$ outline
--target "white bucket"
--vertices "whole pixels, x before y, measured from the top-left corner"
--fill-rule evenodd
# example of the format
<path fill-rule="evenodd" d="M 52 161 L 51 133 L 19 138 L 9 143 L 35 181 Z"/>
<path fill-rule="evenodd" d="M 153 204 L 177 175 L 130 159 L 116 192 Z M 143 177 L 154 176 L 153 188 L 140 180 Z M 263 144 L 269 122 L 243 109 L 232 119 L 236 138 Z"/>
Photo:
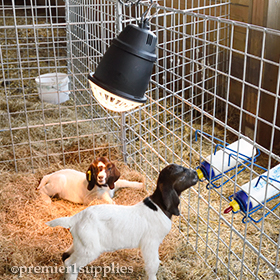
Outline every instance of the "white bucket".
<path fill-rule="evenodd" d="M 50 74 L 46 74 L 38 76 L 35 80 L 36 81 L 39 94 L 39 98 L 43 101 L 54 104 L 57 104 L 62 103 L 68 100 L 69 100 L 69 82 L 68 75 L 63 73 L 48 73 Z"/>

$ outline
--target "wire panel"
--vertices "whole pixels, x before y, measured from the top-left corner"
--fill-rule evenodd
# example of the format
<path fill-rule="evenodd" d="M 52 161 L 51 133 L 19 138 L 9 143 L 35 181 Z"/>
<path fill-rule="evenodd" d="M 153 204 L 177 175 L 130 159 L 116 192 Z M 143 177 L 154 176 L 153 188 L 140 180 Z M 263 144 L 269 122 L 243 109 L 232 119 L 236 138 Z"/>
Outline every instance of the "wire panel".
<path fill-rule="evenodd" d="M 1 105 L 0 116 L 1 124 L 0 135 L 1 143 L 0 170 L 32 171 L 43 165 L 50 165 L 59 161 L 63 165 L 80 162 L 90 154 L 92 158 L 105 151 L 110 156 L 118 153 L 121 147 L 120 132 L 121 116 L 109 114 L 94 101 L 88 85 L 87 77 L 90 72 L 94 70 L 92 59 L 100 57 L 112 34 L 114 18 L 105 23 L 99 28 L 105 35 L 107 42 L 103 42 L 103 38 L 96 40 L 88 34 L 94 34 L 99 35 L 96 30 L 87 30 L 90 13 L 96 13 L 97 6 L 90 11 L 77 2 L 60 4 L 38 3 L 32 0 L 29 4 L 15 5 L 13 1 L 10 5 L 0 5 L 0 85 Z M 35 81 L 36 77 L 48 73 L 63 73 L 68 75 L 69 81 L 69 100 L 63 103 L 55 104 L 44 102 L 40 99 L 38 86 Z M 114 14 L 114 5 L 105 12 L 109 14 Z M 97 44 L 94 58 L 93 51 L 93 41 Z M 94 20 L 102 22 L 102 17 Z M 99 17 L 101 9 L 97 9 Z"/>
<path fill-rule="evenodd" d="M 152 21 L 151 28 L 158 37 L 157 61 L 147 94 L 149 102 L 137 110 L 130 112 L 126 115 L 127 161 L 146 174 L 151 188 L 155 188 L 155 181 L 160 170 L 169 163 L 176 163 L 195 169 L 213 153 L 219 144 L 218 150 L 224 150 L 226 145 L 244 139 L 261 151 L 254 164 L 253 157 L 248 164 L 223 173 L 217 182 L 218 188 L 212 187 L 206 179 L 183 194 L 181 200 L 181 217 L 177 221 L 179 230 L 194 250 L 216 274 L 219 279 L 279 279 L 279 232 L 280 208 L 272 210 L 279 202 L 279 196 L 272 200 L 258 201 L 260 208 L 254 215 L 260 222 L 256 223 L 249 214 L 243 212 L 224 214 L 224 210 L 229 206 L 230 196 L 239 191 L 244 184 L 264 173 L 264 168 L 269 169 L 279 164 L 279 121 L 277 117 L 279 110 L 279 59 L 274 59 L 271 53 L 273 43 L 279 42 L 280 32 L 229 20 L 230 12 L 228 3 L 209 1 L 207 7 L 212 4 L 211 8 L 196 6 L 181 8 L 184 2 L 166 1 L 160 6 L 156 17 Z M 263 113 L 262 101 L 270 99 L 270 118 Z M 269 70 L 273 85 L 265 80 Z M 269 141 L 264 141 L 263 128 L 268 134 Z M 249 44 L 254 40 L 258 42 L 253 46 Z M 124 17 L 130 18 L 127 13 Z"/>
<path fill-rule="evenodd" d="M 94 71 L 113 38 L 129 23 L 136 24 L 151 1 L 143 1 L 138 5 L 126 6 L 114 1 L 69 0 L 62 5 L 39 4 L 31 0 L 30 5 L 1 5 L 0 30 L 0 91 L 1 99 L 0 162 L 1 170 L 29 171 L 45 164 L 50 165 L 58 161 L 63 165 L 79 162 L 103 153 L 119 159 L 124 157 L 128 164 L 145 175 L 149 192 L 154 189 L 159 171 L 168 164 L 175 163 L 194 169 L 198 168 L 217 149 L 225 153 L 221 163 L 224 167 L 227 161 L 226 146 L 240 140 L 245 140 L 261 153 L 256 158 L 252 155 L 249 159 L 227 172 L 223 169 L 215 187 L 205 178 L 196 185 L 183 193 L 181 197 L 181 216 L 173 221 L 194 252 L 206 263 L 217 279 L 280 279 L 279 251 L 280 246 L 279 227 L 280 217 L 279 196 L 269 200 L 258 199 L 260 209 L 252 214 L 242 211 L 224 214 L 224 210 L 228 208 L 232 195 L 241 190 L 243 185 L 262 175 L 280 163 L 280 147 L 279 90 L 280 84 L 279 49 L 280 31 L 230 20 L 230 2 L 225 0 L 158 1 L 159 6 L 156 15 L 151 19 L 151 30 L 158 36 L 157 59 L 147 93 L 148 102 L 139 108 L 122 115 L 110 112 L 101 107 L 92 96 L 87 79 L 89 73 Z M 51 104 L 40 101 L 35 77 L 51 72 L 68 74 L 70 99 L 62 104 Z M 265 193 L 272 183 L 266 178 Z M 153 8 L 151 14 L 157 11 Z"/>

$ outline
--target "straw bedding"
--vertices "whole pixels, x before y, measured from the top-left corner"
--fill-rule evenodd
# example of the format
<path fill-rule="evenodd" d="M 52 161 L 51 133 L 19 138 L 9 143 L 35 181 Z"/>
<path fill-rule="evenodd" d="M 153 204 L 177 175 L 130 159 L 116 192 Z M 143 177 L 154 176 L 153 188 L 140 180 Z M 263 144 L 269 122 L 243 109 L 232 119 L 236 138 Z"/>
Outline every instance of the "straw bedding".
<path fill-rule="evenodd" d="M 14 131 L 15 151 L 18 158 L 29 157 L 29 146 L 20 144 L 26 142 L 29 136 L 34 143 L 32 151 L 37 168 L 32 174 L 24 161 L 19 167 L 24 173 L 15 173 L 13 163 L 9 162 L 2 166 L 0 196 L 0 218 L 2 222 L 0 226 L 0 279 L 18 279 L 19 275 L 11 272 L 13 267 L 30 268 L 30 272 L 22 274 L 22 279 L 60 279 L 62 275 L 54 270 L 62 265 L 61 254 L 71 243 L 71 235 L 67 229 L 46 227 L 45 222 L 58 217 L 72 215 L 84 209 L 84 206 L 61 200 L 54 200 L 51 206 L 44 204 L 35 189 L 43 175 L 64 168 L 61 156 L 61 142 L 53 141 L 48 144 L 49 154 L 54 154 L 48 160 L 48 165 L 44 157 L 46 152 L 45 143 L 41 139 L 45 132 L 51 140 L 59 138 L 62 127 L 53 125 L 43 132 L 41 128 Z M 223 197 L 228 197 L 233 191 L 233 183 L 216 191 L 206 190 L 206 183 L 201 183 L 183 196 L 182 212 L 189 220 L 180 220 L 181 231 L 188 237 L 188 244 L 175 225 L 160 246 L 160 258 L 162 262 L 158 272 L 158 280 L 179 279 L 217 279 L 211 271 L 218 267 L 217 274 L 221 279 L 228 279 L 228 263 L 230 255 L 230 269 L 235 275 L 239 275 L 241 267 L 240 260 L 244 257 L 247 266 L 253 271 L 257 263 L 256 252 L 252 253 L 232 231 L 230 227 L 219 220 L 219 212 L 229 204 Z M 12 127 L 24 127 L 26 119 L 24 107 L 28 109 L 28 120 L 30 125 L 37 124 L 39 115 L 44 111 L 45 123 L 51 123 L 60 119 L 64 121 L 76 119 L 74 107 L 69 100 L 59 113 L 52 104 L 44 104 L 44 108 L 39 101 L 34 79 L 30 80 L 26 77 L 25 82 L 29 82 L 29 86 L 32 90 L 22 98 L 21 85 L 13 81 L 9 86 L 8 97 L 16 96 L 9 99 L 9 109 Z M 102 138 L 94 140 L 90 137 L 80 138 L 78 144 L 75 136 L 77 135 L 76 124 L 63 126 L 63 133 L 69 137 L 64 143 L 65 159 L 66 167 L 84 171 L 92 159 L 87 152 L 77 155 L 78 145 L 80 149 L 98 148 L 94 155 L 109 155 L 121 170 L 124 179 L 143 181 L 143 176 L 119 161 L 120 153 Z M 260 236 L 261 230 L 251 224 L 245 225 L 241 223 L 242 216 L 238 214 L 233 217 L 229 214 L 226 218 L 242 236 L 246 233 L 246 239 L 257 248 L 261 245 L 263 255 L 273 263 L 276 258 L 275 244 L 279 238 L 279 219 L 271 215 L 266 219 L 262 229 L 269 238 Z M 139 249 L 132 249 L 103 254 L 89 266 L 96 267 L 113 266 L 119 271 L 122 266 L 132 268 L 133 273 L 110 273 L 107 279 L 143 279 L 145 274 L 143 261 Z M 1 134 L 2 145 L 8 145 L 1 151 L 0 160 L 14 157 L 10 141 L 7 108 L 3 84 L 0 90 L 0 121 L 2 129 L 8 129 Z M 124 189 L 116 194 L 115 201 L 118 204 L 130 205 L 140 201 L 148 194 L 143 191 Z M 211 143 L 192 141 L 193 155 L 193 167 L 199 164 L 200 154 L 206 157 L 211 149 Z M 261 279 L 270 279 L 272 274 L 265 264 L 261 263 L 258 274 Z M 88 130 L 93 130 L 92 123 L 79 124 L 79 133 L 86 135 Z M 54 273 L 35 273 L 33 267 L 53 267 Z M 250 172 L 243 172 L 238 178 L 237 184 L 241 185 L 250 179 Z M 100 275 L 95 276 L 91 274 L 81 274 L 80 279 L 101 279 Z M 190 143 L 190 129 L 185 128 L 183 141 Z M 223 130 L 215 126 L 215 136 L 223 139 Z M 188 161 L 191 152 L 187 149 L 182 152 L 183 160 Z M 258 158 L 258 165 L 267 166 L 267 157 Z M 175 150 L 180 151 L 181 141 L 171 142 Z M 225 265 L 217 264 L 217 257 L 209 248 L 213 248 Z M 212 126 L 205 123 L 203 130 L 211 134 Z M 255 279 L 244 271 L 243 279 Z M 102 128 L 94 127 L 94 132 L 103 131 Z M 148 189 L 154 188 L 156 182 L 152 182 Z M 279 207 L 275 212 L 276 217 L 280 216 Z M 194 124 L 192 128 L 202 129 L 199 125 Z M 163 155 L 169 151 L 163 146 Z M 203 262 L 205 258 L 212 270 Z M 31 73 L 32 77 L 36 77 L 39 73 Z M 233 142 L 236 140 L 233 136 L 228 142 Z M 174 218 L 174 225 L 178 223 L 178 218 Z M 170 152 L 171 163 L 174 154 Z M 204 244 L 208 239 L 208 249 Z M 102 203 L 94 200 L 93 204 Z M 199 215 L 196 213 L 199 204 Z M 229 253 L 227 245 L 232 249 Z M 155 122 L 155 127 L 161 125 Z"/>
<path fill-rule="evenodd" d="M 53 270 L 62 266 L 61 254 L 71 243 L 71 234 L 64 228 L 49 228 L 45 222 L 58 217 L 72 215 L 84 209 L 85 206 L 61 200 L 54 200 L 50 207 L 41 200 L 36 188 L 40 179 L 49 169 L 42 169 L 34 174 L 25 174 L 8 172 L 1 175 L 2 185 L 0 195 L 1 210 L 0 215 L 2 222 L 0 228 L 0 279 L 18 279 L 19 275 L 11 272 L 16 267 L 28 267 L 31 271 L 23 272 L 20 279 L 61 279 L 62 274 Z M 188 246 L 175 227 L 174 227 L 164 241 L 160 248 L 160 258 L 162 262 L 158 274 L 158 279 L 185 279 L 186 275 L 191 279 L 210 279 L 211 272 L 207 268 Z M 94 267 L 115 266 L 115 273 L 108 274 L 108 279 L 143 279 L 145 272 L 140 250 L 136 249 L 130 249 L 104 254 L 89 265 Z M 130 205 L 139 202 L 148 194 L 144 191 L 124 189 L 119 191 L 114 199 L 117 204 Z M 117 166 L 122 170 L 122 178 L 133 180 L 143 181 L 143 175 L 131 170 L 121 162 L 117 162 Z M 122 273 L 118 268 L 129 267 L 134 271 L 131 273 Z M 80 279 L 93 279 L 94 274 L 82 274 Z M 49 267 L 48 273 L 38 272 L 45 267 Z M 84 170 L 85 166 L 74 166 L 79 170 Z M 31 272 L 33 267 L 37 267 L 37 273 Z M 94 279 L 102 279 L 98 273 Z M 95 201 L 91 204 L 103 203 L 101 201 Z"/>
<path fill-rule="evenodd" d="M 58 217 L 73 215 L 86 207 L 61 200 L 54 200 L 51 206 L 43 204 L 36 189 L 43 175 L 65 168 L 59 158 L 48 166 L 43 162 L 38 162 L 35 173 L 18 173 L 2 170 L 1 176 L 0 203 L 0 217 L 2 222 L 0 226 L 0 279 L 18 279 L 19 273 L 11 273 L 14 267 L 30 268 L 30 272 L 23 272 L 20 279 L 61 279 L 62 274 L 57 271 L 62 265 L 61 255 L 71 243 L 71 235 L 65 228 L 49 228 L 44 223 Z M 180 219 L 181 234 L 178 230 L 179 218 L 173 217 L 174 226 L 161 245 L 159 253 L 162 262 L 158 272 L 158 280 L 181 279 L 228 279 L 228 269 L 227 264 L 230 256 L 230 269 L 235 275 L 239 275 L 242 264 L 240 260 L 244 258 L 246 266 L 253 271 L 258 261 L 257 254 L 244 245 L 239 236 L 232 232 L 231 228 L 219 219 L 219 211 L 223 211 L 228 205 L 228 201 L 220 197 L 228 197 L 233 191 L 233 183 L 229 183 L 222 189 L 207 191 L 206 182 L 195 185 L 191 190 L 184 193 L 182 201 L 182 213 L 188 220 Z M 270 262 L 274 263 L 276 256 L 275 244 L 279 237 L 279 224 L 280 208 L 275 211 L 275 218 L 272 214 L 266 218 L 262 229 L 267 236 L 260 236 L 261 229 L 251 224 L 244 225 L 241 221 L 242 214 L 224 216 L 231 225 L 242 235 L 246 234 L 246 239 L 257 248 L 261 241 L 262 253 Z M 107 275 L 107 279 L 144 279 L 144 264 L 139 249 L 132 249 L 103 254 L 88 266 L 89 269 L 108 266 L 116 271 Z M 120 170 L 124 179 L 144 181 L 144 174 L 140 174 L 120 161 L 121 156 L 118 150 L 108 149 L 103 141 L 103 149 L 96 151 L 94 156 L 109 154 Z M 141 191 L 125 189 L 118 191 L 114 200 L 117 204 L 130 205 L 141 201 L 148 193 Z M 77 163 L 77 155 L 69 153 L 67 157 L 66 168 L 73 168 L 80 171 L 85 171 L 93 157 L 88 153 L 83 155 L 81 164 Z M 205 157 L 212 145 L 203 140 L 202 145 L 199 140 L 191 146 L 196 152 L 201 150 Z M 261 261 L 258 274 L 261 279 L 269 279 L 273 276 L 272 271 Z M 94 270 L 80 275 L 80 279 L 103 279 L 101 274 L 94 275 Z M 237 184 L 241 185 L 249 180 L 251 172 L 244 172 L 238 176 Z M 258 159 L 258 164 L 266 166 L 267 158 L 263 156 Z M 243 274 L 243 279 L 255 279 L 245 270 Z M 154 189 L 156 181 L 146 183 L 149 190 Z M 70 144 L 66 151 L 77 150 L 74 143 Z M 194 166 L 199 163 L 199 155 L 194 155 Z M 121 267 L 130 268 L 125 274 L 120 272 Z M 48 273 L 39 273 L 41 269 L 48 267 Z M 214 252 L 218 252 L 218 258 L 225 264 L 217 263 L 217 256 Z M 183 156 L 186 161 L 189 155 L 187 150 Z M 85 141 L 84 145 L 90 147 L 91 143 Z M 185 130 L 186 140 L 190 132 Z M 92 204 L 102 203 L 102 201 L 93 201 Z M 207 259 L 208 267 L 202 259 Z M 222 137 L 217 130 L 217 137 Z M 185 234 L 186 241 L 181 233 Z M 218 276 L 213 275 L 214 270 Z M 39 270 L 34 272 L 35 267 Z"/>

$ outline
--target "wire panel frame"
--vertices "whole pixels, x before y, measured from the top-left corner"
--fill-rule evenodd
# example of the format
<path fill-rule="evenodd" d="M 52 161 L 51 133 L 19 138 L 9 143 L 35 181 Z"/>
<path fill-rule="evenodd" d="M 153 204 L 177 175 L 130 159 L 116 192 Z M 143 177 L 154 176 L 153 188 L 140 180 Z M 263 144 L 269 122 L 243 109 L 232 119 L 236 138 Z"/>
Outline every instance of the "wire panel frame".
<path fill-rule="evenodd" d="M 148 190 L 153 190 L 159 171 L 169 163 L 176 163 L 195 169 L 210 155 L 214 153 L 217 143 L 232 143 L 243 138 L 261 152 L 254 163 L 252 155 L 250 164 L 241 164 L 227 173 L 223 172 L 217 183 L 221 188 L 209 188 L 205 178 L 181 196 L 181 216 L 173 221 L 193 251 L 207 264 L 215 279 L 280 279 L 279 255 L 280 251 L 280 208 L 273 209 L 280 199 L 258 201 L 261 207 L 254 215 L 262 220 L 257 224 L 243 212 L 223 214 L 230 201 L 230 196 L 239 191 L 244 184 L 261 175 L 264 168 L 269 170 L 280 163 L 280 147 L 279 92 L 280 82 L 279 49 L 280 31 L 230 20 L 230 2 L 225 0 L 158 1 L 157 15 L 151 20 L 151 30 L 158 36 L 157 59 L 147 93 L 148 102 L 139 108 L 124 114 L 108 112 L 97 103 L 90 91 L 87 78 L 89 73 L 94 71 L 111 41 L 127 24 L 137 22 L 151 1 L 143 1 L 137 6 L 124 6 L 118 2 L 102 0 L 68 0 L 62 5 L 40 5 L 35 1 L 30 1 L 30 5 L 15 5 L 13 0 L 10 5 L 0 5 L 0 93 L 1 97 L 0 162 L 1 170 L 31 171 L 43 164 L 50 165 L 58 161 L 64 165 L 80 162 L 101 153 L 106 149 L 110 157 L 124 158 L 131 167 L 146 175 Z M 70 98 L 67 102 L 56 105 L 42 102 L 39 97 L 35 81 L 36 76 L 51 72 L 68 74 Z M 225 147 L 221 145 L 220 150 L 225 151 Z M 61 7 L 66 14 L 61 15 Z"/>
<path fill-rule="evenodd" d="M 88 58 L 95 59 L 103 53 L 105 43 L 100 43 L 104 46 L 94 55 L 89 47 L 89 42 L 102 42 L 85 36 L 97 33 L 92 30 L 86 30 L 89 26 L 85 23 L 81 12 L 83 8 L 79 3 L 71 2 L 71 12 L 66 13 L 66 4 L 40 5 L 35 1 L 28 4 L 17 5 L 13 3 L 0 5 L 0 87 L 1 103 L 0 118 L 1 122 L 0 137 L 1 141 L 0 170 L 31 171 L 43 165 L 49 166 L 54 163 L 60 162 L 64 165 L 82 161 L 89 153 L 93 158 L 98 154 L 108 150 L 108 157 L 121 149 L 121 135 L 120 130 L 121 116 L 109 114 L 94 101 L 88 87 L 87 76 L 91 69 L 92 61 Z M 69 100 L 60 104 L 41 102 L 35 78 L 46 73 L 63 73 L 68 75 L 69 81 Z M 102 29 L 113 30 L 114 18 L 108 23 L 103 23 Z M 109 34 L 105 34 L 106 40 L 109 41 Z M 95 20 L 102 22 L 102 17 Z"/>
<path fill-rule="evenodd" d="M 279 42 L 280 32 L 229 20 L 230 8 L 228 3 L 209 1 L 206 8 L 194 7 L 179 9 L 183 4 L 165 1 L 160 7 L 156 16 L 152 21 L 151 27 L 158 38 L 158 58 L 147 94 L 149 102 L 138 110 L 129 112 L 126 116 L 127 161 L 147 175 L 152 187 L 159 171 L 167 164 L 175 162 L 196 169 L 208 155 L 213 154 L 218 143 L 231 143 L 243 138 L 262 151 L 255 164 L 244 165 L 235 168 L 229 173 L 223 173 L 219 181 L 221 188 L 207 188 L 208 181 L 204 180 L 183 195 L 181 201 L 181 216 L 177 223 L 182 234 L 200 257 L 204 260 L 220 279 L 280 279 L 279 248 L 279 229 L 280 209 L 272 210 L 274 205 L 279 203 L 279 198 L 269 201 L 259 201 L 261 208 L 255 215 L 262 220 L 257 224 L 247 217 L 247 223 L 243 223 L 246 214 L 240 212 L 236 214 L 223 214 L 229 203 L 229 196 L 240 190 L 241 186 L 264 172 L 261 166 L 269 169 L 279 163 L 279 121 L 277 117 L 279 110 L 279 87 L 280 79 L 279 60 L 272 59 L 269 50 L 274 41 Z M 261 112 L 262 105 L 261 101 L 267 98 L 272 98 L 270 119 Z M 274 84 L 269 87 L 263 76 L 269 68 Z M 264 144 L 262 130 L 265 123 L 270 138 L 268 144 Z M 253 40 L 259 40 L 260 50 L 253 49 L 249 42 Z M 124 22 L 130 18 L 129 14 L 123 14 Z M 242 33 L 242 43 L 238 42 Z"/>

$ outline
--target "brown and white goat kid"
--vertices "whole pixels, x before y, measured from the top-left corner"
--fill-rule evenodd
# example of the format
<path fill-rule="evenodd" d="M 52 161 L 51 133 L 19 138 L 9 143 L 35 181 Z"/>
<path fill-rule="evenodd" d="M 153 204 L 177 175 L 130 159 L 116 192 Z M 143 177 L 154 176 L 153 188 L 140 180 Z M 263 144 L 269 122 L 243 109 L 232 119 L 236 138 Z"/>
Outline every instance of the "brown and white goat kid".
<path fill-rule="evenodd" d="M 179 215 L 179 197 L 181 192 L 189 188 L 197 183 L 198 179 L 196 171 L 188 169 L 178 165 L 172 164 L 163 169 L 159 175 L 155 192 L 149 197 L 145 198 L 142 202 L 132 206 L 112 205 L 99 205 L 91 206 L 71 217 L 64 217 L 56 219 L 47 223 L 50 227 L 61 226 L 65 228 L 69 228 L 73 238 L 73 244 L 62 256 L 65 267 L 65 279 L 70 280 L 76 280 L 78 276 L 79 270 L 97 258 L 101 253 L 126 248 L 140 248 L 145 262 L 145 269 L 149 280 L 156 280 L 156 275 L 160 261 L 158 252 L 159 246 L 171 228 L 171 219 L 172 215 Z"/>
<path fill-rule="evenodd" d="M 114 204 L 112 199 L 116 190 L 127 187 L 138 189 L 144 189 L 144 183 L 135 182 L 119 179 L 120 173 L 116 166 L 105 157 L 99 157 L 90 165 L 86 173 L 81 172 L 71 169 L 64 169 L 45 176 L 42 179 L 37 189 L 39 190 L 45 202 L 51 203 L 51 197 L 57 197 L 76 203 L 87 205 L 94 199 L 97 198 L 101 199 L 110 204 Z"/>

